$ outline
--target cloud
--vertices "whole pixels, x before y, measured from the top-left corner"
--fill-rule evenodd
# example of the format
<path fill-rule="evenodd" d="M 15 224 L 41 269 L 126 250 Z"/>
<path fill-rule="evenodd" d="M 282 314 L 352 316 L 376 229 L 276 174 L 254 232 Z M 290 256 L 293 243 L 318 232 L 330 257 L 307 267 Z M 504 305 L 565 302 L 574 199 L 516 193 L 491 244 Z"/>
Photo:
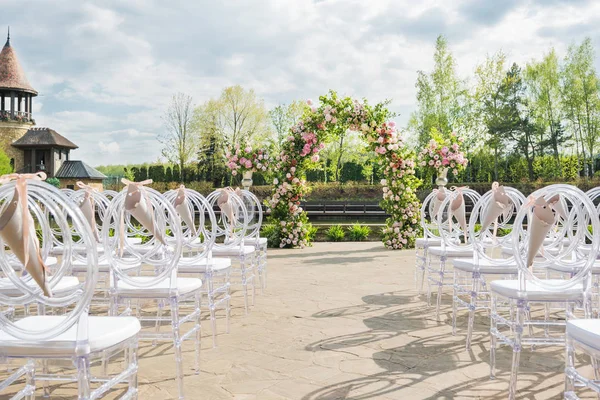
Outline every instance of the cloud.
<path fill-rule="evenodd" d="M 120 151 L 120 146 L 117 142 L 113 141 L 108 143 L 103 143 L 105 142 L 101 141 L 97 144 L 101 152 L 110 154 L 119 153 Z"/>
<path fill-rule="evenodd" d="M 192 95 L 197 105 L 218 95 L 225 86 L 237 84 L 254 89 L 269 107 L 299 99 L 315 98 L 332 88 L 342 94 L 368 98 L 371 103 L 391 98 L 390 108 L 399 114 L 398 123 L 404 125 L 415 105 L 416 70 L 432 70 L 435 37 L 441 33 L 446 36 L 457 61 L 459 74 L 466 78 L 487 54 L 503 49 L 512 61 L 524 63 L 555 47 L 560 55 L 572 41 L 581 41 L 585 35 L 597 37 L 598 25 L 594 16 L 600 14 L 600 3 L 581 0 L 531 0 L 523 1 L 467 0 L 447 2 L 424 0 L 417 3 L 406 0 L 297 0 L 293 1 L 251 0 L 242 2 L 133 0 L 125 2 L 117 0 L 90 3 L 73 0 L 51 2 L 25 1 L 4 3 L 0 15 L 0 33 L 6 25 L 11 25 L 12 41 L 30 82 L 41 94 L 34 101 L 35 117 L 39 125 L 52 127 L 80 146 L 73 156 L 94 164 L 154 161 L 159 157 L 161 145 L 156 139 L 165 128 L 161 117 L 172 94 L 180 91 Z"/>

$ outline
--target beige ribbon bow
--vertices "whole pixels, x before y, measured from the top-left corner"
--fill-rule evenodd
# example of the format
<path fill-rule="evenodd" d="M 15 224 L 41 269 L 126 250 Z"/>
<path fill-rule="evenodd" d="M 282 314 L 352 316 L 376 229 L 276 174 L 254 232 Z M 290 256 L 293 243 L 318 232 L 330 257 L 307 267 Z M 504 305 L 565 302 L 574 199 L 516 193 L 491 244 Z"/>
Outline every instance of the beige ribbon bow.
<path fill-rule="evenodd" d="M 10 246 L 15 254 L 23 263 L 25 269 L 33 269 L 28 271 L 44 292 L 46 296 L 51 297 L 51 294 L 45 282 L 45 274 L 48 270 L 39 253 L 39 242 L 36 236 L 32 242 L 30 236 L 32 227 L 34 226 L 30 225 L 33 221 L 27 205 L 28 198 L 27 191 L 27 180 L 35 180 L 42 181 L 46 179 L 47 175 L 43 172 L 28 174 L 19 174 L 15 173 L 4 175 L 0 177 L 0 184 L 5 184 L 11 181 L 15 180 L 15 190 L 18 201 L 11 210 L 10 205 L 0 217 L 0 231 L 2 231 L 7 224 L 9 224 L 16 212 L 16 207 L 20 207 L 22 232 L 22 255 L 19 250 L 18 242 L 14 242 L 14 232 L 6 232 L 11 238 L 3 236 L 7 244 L 12 241 L 14 245 Z M 30 265 L 30 245 L 36 246 L 37 260 L 37 265 Z M 41 266 L 41 271 L 36 270 L 36 266 Z"/>

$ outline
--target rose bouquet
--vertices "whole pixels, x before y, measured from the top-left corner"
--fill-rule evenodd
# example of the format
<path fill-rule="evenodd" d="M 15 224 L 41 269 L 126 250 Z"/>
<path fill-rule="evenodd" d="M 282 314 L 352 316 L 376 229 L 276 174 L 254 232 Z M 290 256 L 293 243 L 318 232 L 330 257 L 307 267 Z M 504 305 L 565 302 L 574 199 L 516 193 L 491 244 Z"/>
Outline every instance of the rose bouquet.
<path fill-rule="evenodd" d="M 433 170 L 438 176 L 442 174 L 445 169 L 449 169 L 455 176 L 466 167 L 468 160 L 460 149 L 463 139 L 453 131 L 447 139 L 438 134 L 433 134 L 432 138 L 426 146 L 418 154 L 419 165 L 423 168 Z"/>
<path fill-rule="evenodd" d="M 255 172 L 259 171 L 266 172 L 270 164 L 270 159 L 266 150 L 264 149 L 254 149 L 249 145 L 241 145 L 237 144 L 235 148 L 226 152 L 227 163 L 227 167 L 232 171 L 232 175 L 236 176 L 239 173 L 243 174 L 245 172 L 250 171 Z"/>

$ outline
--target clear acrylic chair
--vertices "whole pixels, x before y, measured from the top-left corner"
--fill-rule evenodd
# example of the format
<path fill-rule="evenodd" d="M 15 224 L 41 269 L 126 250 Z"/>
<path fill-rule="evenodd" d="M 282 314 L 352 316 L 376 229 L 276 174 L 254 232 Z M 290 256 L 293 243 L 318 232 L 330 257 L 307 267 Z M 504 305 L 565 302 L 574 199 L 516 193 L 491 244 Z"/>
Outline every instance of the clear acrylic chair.
<path fill-rule="evenodd" d="M 600 398 L 600 366 L 599 362 L 600 358 L 600 319 L 578 319 L 576 320 L 567 321 L 566 330 L 566 356 L 565 379 L 565 387 L 564 398 L 570 400 L 580 399 L 577 393 L 581 393 L 582 388 L 586 388 L 595 392 Z M 594 376 L 590 376 L 576 367 L 575 356 L 578 351 L 585 354 L 591 361 Z"/>
<path fill-rule="evenodd" d="M 597 217 L 596 209 L 590 199 L 578 188 L 568 185 L 551 185 L 533 193 L 526 204 L 518 212 L 514 222 L 511 239 L 518 270 L 518 280 L 500 280 L 491 282 L 490 349 L 490 360 L 491 378 L 495 377 L 495 357 L 497 344 L 507 344 L 512 348 L 513 354 L 508 398 L 515 399 L 517 395 L 517 385 L 520 354 L 524 346 L 564 346 L 566 322 L 576 317 L 576 306 L 584 317 L 591 315 L 591 271 L 600 247 L 600 222 Z M 564 265 L 579 271 L 568 279 L 540 279 L 532 270 L 540 270 L 555 265 Z M 565 215 L 561 218 L 551 202 L 557 195 L 561 199 Z M 554 231 L 563 233 L 563 237 L 554 234 L 550 241 L 545 240 L 559 221 L 569 228 Z M 589 228 L 591 233 L 591 257 L 580 250 L 585 243 Z M 500 301 L 510 304 L 507 309 L 496 307 Z M 552 306 L 556 312 L 551 314 L 546 312 Z M 536 305 L 542 305 L 544 310 L 535 310 Z M 535 318 L 541 313 L 542 317 Z"/>
<path fill-rule="evenodd" d="M 467 327 L 466 348 L 470 350 L 475 313 L 478 309 L 490 311 L 490 301 L 487 276 L 510 278 L 516 278 L 517 272 L 517 267 L 513 257 L 501 257 L 500 252 L 501 246 L 510 245 L 511 236 L 504 234 L 506 230 L 511 230 L 511 222 L 517 211 L 525 203 L 525 197 L 518 190 L 508 187 L 504 187 L 494 184 L 492 190 L 483 195 L 473 208 L 469 220 L 469 234 L 473 248 L 473 256 L 465 258 L 456 258 L 452 260 L 454 276 L 452 324 L 453 335 L 456 333 L 456 317 L 459 309 L 467 309 L 469 313 Z"/>
<path fill-rule="evenodd" d="M 472 257 L 473 251 L 472 245 L 468 243 L 468 234 L 467 227 L 456 220 L 457 210 L 452 211 L 452 207 L 462 200 L 462 211 L 466 214 L 466 209 L 472 208 L 479 200 L 481 196 L 476 192 L 467 188 L 457 188 L 450 192 L 442 202 L 437 217 L 438 230 L 442 239 L 442 246 L 430 246 L 428 249 L 429 261 L 427 265 L 428 273 L 428 288 L 427 297 L 429 306 L 431 302 L 431 297 L 434 289 L 437 295 L 436 302 L 436 319 L 439 319 L 443 291 L 444 287 L 453 288 L 453 273 L 451 260 L 457 258 Z M 463 222 L 468 223 L 468 218 Z M 462 238 L 465 243 L 460 242 Z"/>
<path fill-rule="evenodd" d="M 441 246 L 441 237 L 437 228 L 437 213 L 442 200 L 439 199 L 440 189 L 434 189 L 426 198 L 423 202 L 420 213 L 421 219 L 421 226 L 423 230 L 423 237 L 416 239 L 415 246 L 416 263 L 415 268 L 415 285 L 419 294 L 422 293 L 427 267 L 429 261 L 428 254 L 428 248 L 432 246 Z M 443 187 L 441 190 L 445 197 L 446 190 Z"/>
<path fill-rule="evenodd" d="M 104 247 L 102 243 L 101 236 L 102 225 L 106 215 L 110 202 L 104 192 L 100 192 L 86 185 L 82 185 L 80 189 L 69 193 L 70 198 L 80 208 L 85 201 L 87 195 L 91 199 L 94 209 L 94 216 L 97 217 L 92 230 L 97 241 L 98 257 L 98 281 L 96 293 L 93 299 L 93 304 L 108 306 L 110 302 L 110 298 L 109 294 L 110 288 L 110 264 L 104 255 Z M 72 264 L 72 271 L 73 275 L 78 276 L 85 273 L 89 267 L 85 260 L 75 260 Z M 136 262 L 132 259 L 130 263 L 122 266 L 122 268 L 130 269 L 134 272 L 139 274 L 141 267 L 141 262 Z M 77 241 L 74 245 L 75 252 L 82 247 Z M 139 240 L 128 239 L 131 244 L 138 244 Z M 57 249 L 55 246 L 54 250 L 56 253 Z"/>
<path fill-rule="evenodd" d="M 183 223 L 182 240 L 183 255 L 179 262 L 178 275 L 190 275 L 200 277 L 203 282 L 203 291 L 207 296 L 207 305 L 210 313 L 213 341 L 213 346 L 217 347 L 217 334 L 216 313 L 219 308 L 224 308 L 226 321 L 226 332 L 229 333 L 230 307 L 230 283 L 231 260 L 225 257 L 212 257 L 212 251 L 217 234 L 217 220 L 213 209 L 209 202 L 200 193 L 183 187 L 178 190 L 165 193 L 165 197 L 169 200 L 180 214 L 187 214 L 185 219 L 194 219 L 188 223 Z M 181 208 L 186 206 L 187 212 Z"/>
<path fill-rule="evenodd" d="M 245 240 L 250 222 L 247 209 L 242 198 L 229 188 L 215 190 L 208 195 L 207 199 L 212 208 L 217 210 L 217 238 L 212 250 L 212 256 L 229 258 L 233 261 L 232 275 L 238 276 L 243 289 L 245 312 L 249 313 L 249 305 L 248 292 L 250 286 L 252 290 L 252 305 L 254 305 L 255 295 L 255 287 L 256 251 L 254 246 L 246 246 Z"/>
<path fill-rule="evenodd" d="M 260 200 L 250 191 L 243 189 L 240 191 L 242 199 L 245 203 L 248 214 L 248 218 L 250 222 L 248 226 L 248 230 L 244 241 L 245 245 L 254 246 L 256 250 L 257 271 L 262 292 L 266 288 L 267 272 L 267 250 L 268 242 L 267 238 L 259 236 L 262 225 L 263 217 L 263 209 Z"/>
<path fill-rule="evenodd" d="M 182 234 L 181 221 L 172 204 L 159 192 L 144 186 L 149 181 L 139 183 L 124 181 L 127 187 L 110 202 L 102 229 L 102 237 L 105 250 L 105 256 L 111 267 L 111 315 L 136 315 L 144 328 L 140 334 L 140 340 L 161 341 L 172 341 L 174 345 L 176 370 L 176 378 L 180 399 L 184 399 L 184 381 L 182 343 L 186 340 L 195 340 L 195 373 L 200 373 L 201 317 L 200 313 L 202 281 L 196 278 L 182 278 L 177 276 L 177 269 L 182 253 Z M 150 304 L 160 307 L 165 303 L 169 305 L 170 315 L 163 315 L 162 310 L 155 312 L 145 312 Z M 141 245 L 130 242 L 126 238 L 143 234 L 148 238 L 147 242 Z M 142 263 L 141 274 L 133 273 L 131 266 Z M 192 328 L 182 334 L 182 326 L 191 322 Z M 171 324 L 169 331 L 162 331 L 163 323 Z M 111 234 L 111 226 L 116 226 L 113 238 Z"/>
<path fill-rule="evenodd" d="M 0 292 L 0 304 L 16 310 L 12 319 L 0 312 L 0 352 L 4 360 L 22 360 L 25 365 L 12 373 L 0 386 L 0 393 L 13 388 L 21 373 L 26 378 L 25 387 L 19 390 L 13 398 L 34 398 L 37 381 L 42 381 L 45 397 L 50 396 L 48 381 L 69 381 L 77 383 L 78 399 L 95 399 L 101 397 L 116 385 L 127 384 L 123 398 L 137 398 L 137 336 L 141 327 L 137 319 L 124 317 L 102 317 L 89 315 L 90 302 L 97 282 L 97 252 L 91 229 L 78 207 L 62 192 L 51 185 L 35 179 L 32 175 L 21 176 L 14 174 L 12 178 L 17 179 L 0 187 L 0 214 L 5 213 L 14 199 L 15 187 L 26 181 L 26 188 L 17 195 L 26 201 L 17 206 L 22 220 L 21 229 L 11 223 L 2 228 L 3 233 L 0 237 L 0 269 L 5 278 L 11 282 L 15 289 L 12 293 Z M 46 296 L 37 282 L 33 283 L 32 276 L 39 276 L 43 266 L 35 261 L 38 256 L 38 239 L 42 247 L 52 244 L 51 224 L 60 231 L 65 248 L 64 255 L 51 275 L 41 274 L 51 296 Z M 19 253 L 23 249 L 12 247 L 8 253 L 4 234 L 20 236 L 23 229 L 31 232 L 23 243 L 29 242 L 29 256 L 24 262 L 28 273 L 19 275 L 9 261 L 12 253 Z M 100 361 L 106 351 L 123 355 L 124 367 L 120 373 L 109 375 L 95 374 L 91 367 L 93 362 Z M 90 266 L 81 283 L 70 290 L 58 290 L 59 283 L 69 274 L 72 260 L 85 258 Z M 77 240 L 88 250 L 83 253 L 73 251 L 73 240 Z M 64 360 L 71 362 L 76 372 L 74 375 L 64 371 Z M 50 373 L 52 362 L 61 362 L 61 373 Z M 36 370 L 35 361 L 41 361 L 43 367 L 41 372 Z M 32 218 L 28 223 L 30 228 L 24 228 L 28 213 Z M 37 231 L 39 238 L 33 241 Z"/>

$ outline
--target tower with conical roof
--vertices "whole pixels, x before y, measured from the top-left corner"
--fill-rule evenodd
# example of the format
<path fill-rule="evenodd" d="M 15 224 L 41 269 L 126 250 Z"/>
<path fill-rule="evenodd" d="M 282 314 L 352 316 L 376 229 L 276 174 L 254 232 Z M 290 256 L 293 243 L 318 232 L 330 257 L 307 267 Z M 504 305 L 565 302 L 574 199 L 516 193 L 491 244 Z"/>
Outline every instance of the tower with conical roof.
<path fill-rule="evenodd" d="M 9 29 L 6 43 L 0 52 L 0 145 L 9 157 L 14 166 L 14 170 L 18 172 L 24 168 L 24 152 L 10 145 L 22 137 L 35 123 L 32 112 L 33 99 L 38 93 L 29 83 L 18 60 L 16 53 L 10 42 L 10 29 Z"/>

